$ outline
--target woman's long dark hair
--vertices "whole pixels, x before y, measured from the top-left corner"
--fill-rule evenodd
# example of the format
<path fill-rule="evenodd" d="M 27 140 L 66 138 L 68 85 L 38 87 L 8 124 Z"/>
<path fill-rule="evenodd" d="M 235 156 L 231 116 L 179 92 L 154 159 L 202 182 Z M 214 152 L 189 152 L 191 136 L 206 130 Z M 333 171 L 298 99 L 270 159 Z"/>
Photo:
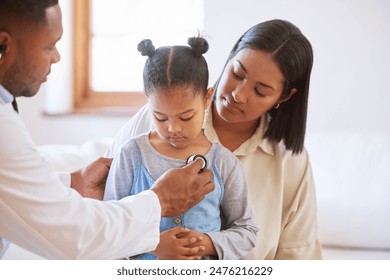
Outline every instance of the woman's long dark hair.
<path fill-rule="evenodd" d="M 261 50 L 272 54 L 273 59 L 280 69 L 285 79 L 285 83 L 281 98 L 281 100 L 288 97 L 292 88 L 296 88 L 297 92 L 288 100 L 280 104 L 279 108 L 272 108 L 268 113 L 270 121 L 264 137 L 277 142 L 283 141 L 287 149 L 297 154 L 303 151 L 306 126 L 307 110 L 310 78 L 313 61 L 313 53 L 311 45 L 307 39 L 296 26 L 289 22 L 284 20 L 272 20 L 260 23 L 252 27 L 244 33 L 234 46 L 225 65 L 240 51 L 246 48 L 257 50 Z M 215 90 L 218 88 L 219 78 L 215 86 Z"/>

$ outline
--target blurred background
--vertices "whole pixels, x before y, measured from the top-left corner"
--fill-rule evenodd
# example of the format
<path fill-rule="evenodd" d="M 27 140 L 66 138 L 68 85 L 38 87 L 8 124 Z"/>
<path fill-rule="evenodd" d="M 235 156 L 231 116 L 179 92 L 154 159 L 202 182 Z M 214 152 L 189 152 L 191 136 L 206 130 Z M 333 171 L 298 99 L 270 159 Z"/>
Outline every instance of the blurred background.
<path fill-rule="evenodd" d="M 201 35 L 206 36 L 210 44 L 210 49 L 206 55 L 210 70 L 210 86 L 217 79 L 232 47 L 241 34 L 254 24 L 267 20 L 276 18 L 289 20 L 300 28 L 304 35 L 311 41 L 314 51 L 314 63 L 309 101 L 308 134 L 318 131 L 366 131 L 367 133 L 390 130 L 390 93 L 388 81 L 390 77 L 390 2 L 385 0 L 330 0 L 326 1 L 298 0 L 293 1 L 281 0 L 266 1 L 258 0 L 208 0 L 203 2 L 203 19 L 199 26 L 194 26 L 192 33 L 185 37 L 196 36 L 195 30 L 200 29 Z M 21 98 L 19 102 L 21 115 L 36 144 L 79 144 L 91 138 L 113 137 L 130 116 L 113 116 L 94 114 L 72 114 L 73 78 L 73 38 L 72 34 L 73 14 L 73 1 L 60 1 L 63 13 L 64 36 L 57 46 L 63 58 L 58 64 L 54 65 L 48 81 L 36 96 L 28 100 Z M 53 116 L 43 113 L 57 110 L 61 114 Z M 115 54 L 106 52 L 108 59 Z M 167 35 L 173 31 L 166 29 Z M 164 14 L 164 10 L 159 8 L 160 13 Z M 139 70 L 141 76 L 142 67 Z"/>

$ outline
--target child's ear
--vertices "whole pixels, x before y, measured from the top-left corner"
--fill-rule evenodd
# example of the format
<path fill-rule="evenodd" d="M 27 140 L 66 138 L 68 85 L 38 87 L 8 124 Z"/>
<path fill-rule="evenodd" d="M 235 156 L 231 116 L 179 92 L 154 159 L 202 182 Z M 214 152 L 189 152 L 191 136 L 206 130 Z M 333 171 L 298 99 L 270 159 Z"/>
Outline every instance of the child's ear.
<path fill-rule="evenodd" d="M 209 87 L 205 96 L 205 107 L 208 108 L 211 102 L 214 90 L 213 86 L 212 88 L 211 86 L 210 89 Z"/>

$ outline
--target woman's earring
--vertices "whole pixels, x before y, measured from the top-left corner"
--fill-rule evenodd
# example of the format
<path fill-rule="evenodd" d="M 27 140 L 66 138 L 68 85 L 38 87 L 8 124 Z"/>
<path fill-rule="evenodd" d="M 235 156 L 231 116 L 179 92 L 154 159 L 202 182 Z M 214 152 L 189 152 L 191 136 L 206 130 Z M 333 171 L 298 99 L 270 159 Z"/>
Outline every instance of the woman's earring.
<path fill-rule="evenodd" d="M 271 112 L 267 112 L 266 117 L 267 117 L 267 121 L 268 123 L 271 122 L 272 118 L 271 114 L 269 113 Z"/>
<path fill-rule="evenodd" d="M 278 109 L 280 105 L 280 103 L 279 103 L 273 107 L 275 108 L 273 109 Z"/>

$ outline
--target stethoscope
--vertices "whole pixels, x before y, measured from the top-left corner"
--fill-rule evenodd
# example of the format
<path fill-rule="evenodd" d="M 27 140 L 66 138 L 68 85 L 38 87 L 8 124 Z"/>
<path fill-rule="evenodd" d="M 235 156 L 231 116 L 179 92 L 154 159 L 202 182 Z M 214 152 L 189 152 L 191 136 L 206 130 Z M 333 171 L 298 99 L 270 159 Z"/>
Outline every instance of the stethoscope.
<path fill-rule="evenodd" d="M 188 163 L 192 162 L 198 158 L 201 158 L 203 162 L 202 168 L 200 169 L 199 173 L 203 172 L 204 170 L 207 166 L 207 162 L 206 158 L 202 155 L 196 154 L 189 156 L 186 162 L 187 165 Z"/>

